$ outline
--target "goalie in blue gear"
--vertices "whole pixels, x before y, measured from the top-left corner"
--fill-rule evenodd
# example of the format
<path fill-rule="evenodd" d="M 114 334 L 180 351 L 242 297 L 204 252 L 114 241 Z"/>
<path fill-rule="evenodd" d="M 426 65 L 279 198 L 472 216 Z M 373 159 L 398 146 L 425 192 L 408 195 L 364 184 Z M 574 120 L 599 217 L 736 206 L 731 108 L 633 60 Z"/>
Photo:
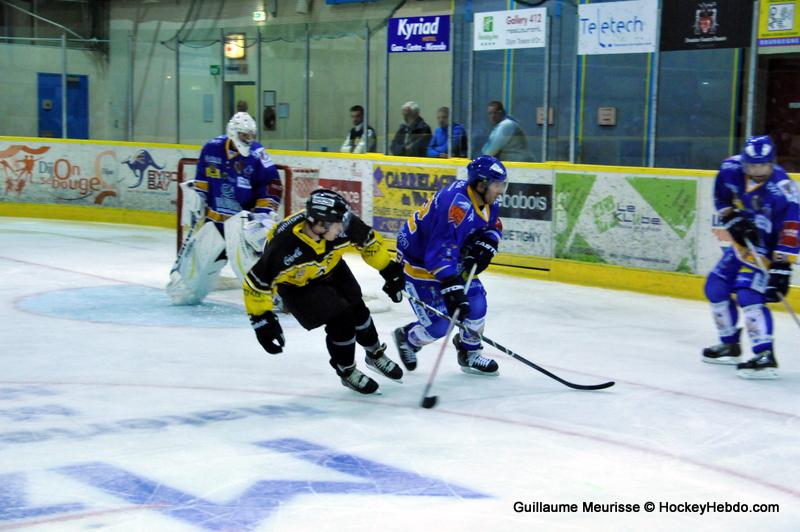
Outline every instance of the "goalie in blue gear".
<path fill-rule="evenodd" d="M 746 378 L 776 378 L 778 367 L 773 348 L 773 323 L 771 313 L 765 303 L 777 301 L 788 293 L 792 266 L 799 251 L 800 210 L 797 187 L 782 168 L 774 163 L 776 149 L 768 136 L 749 138 L 741 154 L 730 157 L 723 162 L 715 180 L 714 201 L 722 223 L 733 241 L 731 247 L 725 249 L 722 258 L 709 275 L 705 287 L 705 294 L 710 301 L 721 344 L 703 350 L 703 360 L 710 363 L 737 364 L 737 375 Z M 741 308 L 754 355 L 749 361 L 738 363 L 741 354 L 737 307 Z"/>
<path fill-rule="evenodd" d="M 204 146 L 198 160 L 195 180 L 180 184 L 184 192 L 183 224 L 191 227 L 171 271 L 167 292 L 173 303 L 178 305 L 197 304 L 212 290 L 227 260 L 240 282 L 261 254 L 268 231 L 275 223 L 282 194 L 282 185 L 276 166 L 263 147 L 255 141 L 256 125 L 252 117 L 245 112 L 235 114 L 228 123 L 226 135 L 214 138 Z"/>
<path fill-rule="evenodd" d="M 458 363 L 464 372 L 495 376 L 498 372 L 498 364 L 490 358 L 483 356 L 480 335 L 483 331 L 487 307 L 485 289 L 476 277 L 465 294 L 465 279 L 474 264 L 477 274 L 485 270 L 497 252 L 502 235 L 502 224 L 499 218 L 499 205 L 495 200 L 505 191 L 507 184 L 507 171 L 500 161 L 490 156 L 479 156 L 467 166 L 468 179 L 456 181 L 438 192 L 421 208 L 408 219 L 397 235 L 398 260 L 402 260 L 408 293 L 441 312 L 451 315 L 459 308 L 467 331 L 456 335 L 454 339 L 458 354 Z M 417 362 L 416 353 L 424 346 L 446 335 L 448 321 L 418 304 L 411 302 L 417 320 L 393 331 L 394 337 L 401 360 L 409 371 L 415 370 Z"/>

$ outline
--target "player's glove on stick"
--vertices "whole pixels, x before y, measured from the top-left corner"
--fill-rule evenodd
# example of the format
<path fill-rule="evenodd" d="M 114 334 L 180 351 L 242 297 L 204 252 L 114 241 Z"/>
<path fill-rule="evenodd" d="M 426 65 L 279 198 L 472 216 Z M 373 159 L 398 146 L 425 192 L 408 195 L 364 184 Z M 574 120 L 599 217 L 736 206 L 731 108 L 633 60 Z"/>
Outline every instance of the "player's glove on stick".
<path fill-rule="evenodd" d="M 458 309 L 460 309 L 460 316 L 466 316 L 469 311 L 469 302 L 465 293 L 464 281 L 460 276 L 457 275 L 446 278 L 441 282 L 442 286 L 440 292 L 443 298 L 449 314 L 453 316 Z"/>
<path fill-rule="evenodd" d="M 772 262 L 769 272 L 769 279 L 766 294 L 766 300 L 769 302 L 778 302 L 780 299 L 778 294 L 784 297 L 788 293 L 792 269 L 790 263 L 786 262 Z"/>
<path fill-rule="evenodd" d="M 385 281 L 382 289 L 390 298 L 393 302 L 398 303 L 402 301 L 402 293 L 405 283 L 402 265 L 399 263 L 393 260 L 383 269 L 379 272 Z"/>
<path fill-rule="evenodd" d="M 745 217 L 741 211 L 737 210 L 732 210 L 721 218 L 724 227 L 729 233 L 735 242 L 743 246 L 747 246 L 747 240 L 756 246 L 759 242 L 759 237 L 758 230 L 753 221 Z"/>
<path fill-rule="evenodd" d="M 271 354 L 277 354 L 282 352 L 282 348 L 286 345 L 282 329 L 277 317 L 273 312 L 268 311 L 263 314 L 249 317 L 259 342 L 266 351 Z"/>
<path fill-rule="evenodd" d="M 486 235 L 482 235 L 473 241 L 470 246 L 467 254 L 464 259 L 464 271 L 467 272 L 471 271 L 473 265 L 477 265 L 475 275 L 479 274 L 487 268 L 497 253 L 498 249 L 497 244 L 494 240 Z"/>

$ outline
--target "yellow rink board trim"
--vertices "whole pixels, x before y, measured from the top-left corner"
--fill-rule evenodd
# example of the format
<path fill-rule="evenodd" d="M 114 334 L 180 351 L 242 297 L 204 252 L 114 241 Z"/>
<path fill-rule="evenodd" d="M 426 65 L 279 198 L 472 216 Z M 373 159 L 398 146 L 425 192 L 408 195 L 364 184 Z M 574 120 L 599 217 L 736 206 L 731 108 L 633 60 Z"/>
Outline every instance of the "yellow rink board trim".
<path fill-rule="evenodd" d="M 36 218 L 127 224 L 167 228 L 174 229 L 176 225 L 176 215 L 172 213 L 105 207 L 96 206 L 0 202 L 0 216 Z"/>

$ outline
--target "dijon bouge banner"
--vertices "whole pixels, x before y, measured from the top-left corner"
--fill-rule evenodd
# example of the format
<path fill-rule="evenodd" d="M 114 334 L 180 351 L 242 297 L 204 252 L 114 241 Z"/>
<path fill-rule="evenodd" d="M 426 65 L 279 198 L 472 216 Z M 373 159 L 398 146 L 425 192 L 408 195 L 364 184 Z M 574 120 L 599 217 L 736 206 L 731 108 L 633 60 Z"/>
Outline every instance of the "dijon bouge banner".
<path fill-rule="evenodd" d="M 3 201 L 91 205 L 146 210 L 174 212 L 178 161 L 183 157 L 196 157 L 196 153 L 173 148 L 145 147 L 123 144 L 110 145 L 40 141 L 21 139 L 17 141 L 0 141 L 0 172 L 3 187 L 0 196 Z"/>

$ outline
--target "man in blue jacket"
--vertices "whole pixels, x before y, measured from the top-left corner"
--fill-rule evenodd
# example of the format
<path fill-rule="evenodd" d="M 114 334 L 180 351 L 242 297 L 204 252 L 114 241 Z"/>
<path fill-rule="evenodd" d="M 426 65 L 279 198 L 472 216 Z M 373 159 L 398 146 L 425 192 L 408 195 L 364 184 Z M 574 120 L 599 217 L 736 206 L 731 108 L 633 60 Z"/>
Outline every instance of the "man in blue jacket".
<path fill-rule="evenodd" d="M 449 112 L 449 107 L 440 107 L 437 112 L 437 120 L 439 127 L 435 131 L 427 150 L 428 157 L 439 158 L 448 158 Z M 466 132 L 462 125 L 455 123 L 453 125 L 453 139 L 451 151 L 453 157 L 467 157 L 467 141 Z"/>

